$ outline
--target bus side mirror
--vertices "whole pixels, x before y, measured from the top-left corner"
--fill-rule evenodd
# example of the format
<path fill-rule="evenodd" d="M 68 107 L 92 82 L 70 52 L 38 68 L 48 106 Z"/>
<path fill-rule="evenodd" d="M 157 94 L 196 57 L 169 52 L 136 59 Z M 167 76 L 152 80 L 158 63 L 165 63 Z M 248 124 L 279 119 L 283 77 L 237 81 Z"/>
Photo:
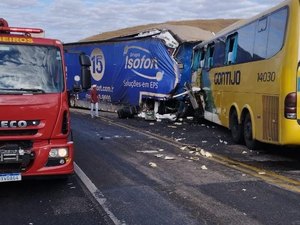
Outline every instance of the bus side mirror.
<path fill-rule="evenodd" d="M 80 54 L 79 59 L 81 67 L 81 78 L 82 88 L 85 89 L 89 89 L 91 86 L 91 72 L 90 70 L 91 62 L 88 56 L 84 54 Z"/>

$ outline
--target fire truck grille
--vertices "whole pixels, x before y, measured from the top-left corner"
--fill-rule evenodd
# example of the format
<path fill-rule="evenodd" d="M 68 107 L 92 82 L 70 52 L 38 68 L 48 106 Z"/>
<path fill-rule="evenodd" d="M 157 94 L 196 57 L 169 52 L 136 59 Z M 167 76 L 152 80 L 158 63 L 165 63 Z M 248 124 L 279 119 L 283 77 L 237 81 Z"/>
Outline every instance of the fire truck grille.
<path fill-rule="evenodd" d="M 24 136 L 33 135 L 37 134 L 38 130 L 36 129 L 29 129 L 27 130 L 1 130 L 0 132 L 0 136 Z"/>
<path fill-rule="evenodd" d="M 35 153 L 31 150 L 32 146 L 32 142 L 30 141 L 0 141 L 0 173 L 17 172 L 21 172 L 26 170 L 32 163 L 35 157 Z"/>
<path fill-rule="evenodd" d="M 27 150 L 32 148 L 33 146 L 33 142 L 28 140 L 17 141 L 13 140 L 14 141 L 0 141 L 0 150 L 3 149 L 21 149 L 19 148 Z"/>
<path fill-rule="evenodd" d="M 22 168 L 20 163 L 13 163 L 9 164 L 0 164 L 0 173 L 9 173 L 18 172 L 22 172 Z"/>

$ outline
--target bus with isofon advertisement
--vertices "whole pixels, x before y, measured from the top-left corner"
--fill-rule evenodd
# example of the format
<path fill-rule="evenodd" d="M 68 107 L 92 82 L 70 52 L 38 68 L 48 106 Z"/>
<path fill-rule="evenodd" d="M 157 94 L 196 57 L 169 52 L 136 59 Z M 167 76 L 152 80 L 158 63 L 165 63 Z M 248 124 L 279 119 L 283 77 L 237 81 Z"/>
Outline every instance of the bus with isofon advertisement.
<path fill-rule="evenodd" d="M 44 38 L 44 30 L 37 28 L 9 27 L 6 20 L 0 18 L 0 182 L 15 181 L 19 181 L 26 177 L 33 177 L 68 176 L 74 172 L 73 162 L 74 158 L 73 142 L 70 136 L 71 131 L 70 126 L 70 116 L 67 95 L 63 45 L 59 40 Z M 80 56 L 82 68 L 82 75 L 85 79 L 86 83 L 82 83 L 82 87 L 90 86 L 89 73 L 90 62 L 87 56 Z"/>
<path fill-rule="evenodd" d="M 260 146 L 260 142 L 287 146 L 300 145 L 300 73 L 299 69 L 300 63 L 300 47 L 299 43 L 300 19 L 300 7 L 299 0 L 287 0 L 277 6 L 250 19 L 239 21 L 220 32 L 212 39 L 204 42 L 194 47 L 193 60 L 193 70 L 200 78 L 200 86 L 203 92 L 205 113 L 203 118 L 226 127 L 230 129 L 233 140 L 237 143 L 245 143 L 249 149 L 254 149 Z"/>

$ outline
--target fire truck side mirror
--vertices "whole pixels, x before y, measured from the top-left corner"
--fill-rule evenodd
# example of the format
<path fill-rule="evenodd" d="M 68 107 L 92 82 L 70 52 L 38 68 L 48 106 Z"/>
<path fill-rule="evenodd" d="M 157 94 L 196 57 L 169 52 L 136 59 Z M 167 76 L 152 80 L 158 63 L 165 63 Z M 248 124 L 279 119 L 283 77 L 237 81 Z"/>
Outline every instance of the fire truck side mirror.
<path fill-rule="evenodd" d="M 82 88 L 85 89 L 89 89 L 91 86 L 91 72 L 90 70 L 91 62 L 88 56 L 84 54 L 80 54 L 79 59 L 81 67 L 81 76 Z"/>
<path fill-rule="evenodd" d="M 89 57 L 88 56 L 84 54 L 80 54 L 79 57 L 81 67 L 82 66 L 90 67 L 91 66 L 91 62 Z"/>

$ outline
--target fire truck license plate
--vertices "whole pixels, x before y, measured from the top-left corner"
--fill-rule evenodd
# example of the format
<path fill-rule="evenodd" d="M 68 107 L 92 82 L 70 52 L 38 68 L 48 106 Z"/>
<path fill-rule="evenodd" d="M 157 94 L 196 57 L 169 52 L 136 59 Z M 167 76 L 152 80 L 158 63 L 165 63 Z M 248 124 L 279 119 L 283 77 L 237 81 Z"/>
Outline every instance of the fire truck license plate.
<path fill-rule="evenodd" d="M 0 182 L 4 182 L 17 181 L 21 181 L 22 178 L 20 173 L 9 173 L 5 174 L 0 174 Z"/>

